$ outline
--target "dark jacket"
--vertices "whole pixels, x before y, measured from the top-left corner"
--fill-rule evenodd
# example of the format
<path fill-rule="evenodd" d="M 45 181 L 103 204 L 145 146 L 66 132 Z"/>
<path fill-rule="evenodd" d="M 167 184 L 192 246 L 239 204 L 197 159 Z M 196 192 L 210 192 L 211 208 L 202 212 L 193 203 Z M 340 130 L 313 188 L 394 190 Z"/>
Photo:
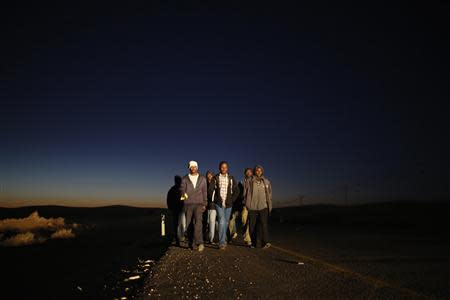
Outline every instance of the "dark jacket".
<path fill-rule="evenodd" d="M 243 195 L 244 195 L 244 184 L 241 182 L 239 182 L 238 185 L 239 195 L 236 200 L 233 204 L 233 212 L 236 211 L 241 212 L 244 206 L 244 202 L 245 203 Z"/>
<path fill-rule="evenodd" d="M 215 206 L 214 205 L 213 200 L 215 196 L 215 193 L 209 193 L 210 187 L 210 186 L 214 184 L 213 180 L 211 183 L 208 183 L 207 181 L 208 195 L 208 201 L 207 199 L 208 204 L 207 209 L 210 210 L 215 210 Z"/>
<path fill-rule="evenodd" d="M 207 181 L 204 176 L 199 174 L 198 176 L 196 187 L 194 188 L 193 184 L 190 179 L 188 175 L 185 175 L 182 180 L 180 188 L 181 195 L 187 194 L 188 198 L 184 202 L 185 205 L 194 204 L 200 204 L 206 206 L 207 204 L 207 198 L 208 194 L 207 187 Z"/>
<path fill-rule="evenodd" d="M 168 191 L 167 198 L 167 205 L 168 209 L 173 213 L 176 214 L 182 210 L 183 206 L 183 201 L 180 200 L 181 196 L 180 187 L 180 185 L 175 185 L 171 187 L 172 188 Z"/>
<path fill-rule="evenodd" d="M 240 182 L 240 186 L 241 190 L 240 198 L 244 206 L 245 206 L 247 189 L 247 186 L 249 182 L 252 178 L 252 177 L 244 178 L 242 182 Z"/>
<path fill-rule="evenodd" d="M 239 196 L 239 190 L 238 183 L 233 176 L 232 176 L 228 174 L 228 182 L 227 195 L 225 201 L 225 207 L 228 208 L 232 207 L 234 203 Z M 208 193 L 210 195 L 215 194 L 214 197 L 213 202 L 218 205 L 222 207 L 222 198 L 220 194 L 219 179 L 219 174 L 218 174 L 214 176 L 213 181 L 210 185 L 210 187 Z"/>
<path fill-rule="evenodd" d="M 245 185 L 245 193 L 244 191 L 245 198 L 245 202 L 247 209 L 251 210 L 255 209 L 253 204 L 252 203 L 253 187 L 253 183 L 254 177 L 251 178 L 253 179 L 248 180 Z M 262 175 L 262 179 L 264 183 L 266 198 L 266 202 L 270 213 L 272 209 L 272 188 L 271 184 L 269 180 L 263 176 Z"/>

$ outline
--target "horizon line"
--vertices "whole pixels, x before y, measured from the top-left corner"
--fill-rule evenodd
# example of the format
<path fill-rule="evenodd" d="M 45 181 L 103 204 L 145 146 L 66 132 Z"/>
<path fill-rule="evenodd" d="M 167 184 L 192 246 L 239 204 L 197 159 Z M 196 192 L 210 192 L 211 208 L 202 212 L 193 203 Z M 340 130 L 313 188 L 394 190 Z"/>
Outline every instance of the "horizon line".
<path fill-rule="evenodd" d="M 392 201 L 377 201 L 362 203 L 351 203 L 347 204 L 337 203 L 324 202 L 316 203 L 306 203 L 301 205 L 297 204 L 290 204 L 278 206 L 278 205 L 273 207 L 275 208 L 306 207 L 311 206 L 326 206 L 349 207 L 382 204 L 411 203 L 418 204 L 447 203 L 449 203 L 449 200 L 433 200 L 429 201 L 409 200 L 396 200 Z M 134 208 L 146 208 L 163 209 L 167 209 L 167 205 L 160 206 L 156 205 L 150 206 L 139 206 L 128 204 L 122 204 L 115 203 L 103 205 L 82 205 L 78 206 L 74 205 L 50 204 L 32 204 L 16 206 L 4 205 L 0 201 L 0 209 L 17 209 L 31 207 L 51 207 L 78 208 L 101 208 L 118 206 Z"/>

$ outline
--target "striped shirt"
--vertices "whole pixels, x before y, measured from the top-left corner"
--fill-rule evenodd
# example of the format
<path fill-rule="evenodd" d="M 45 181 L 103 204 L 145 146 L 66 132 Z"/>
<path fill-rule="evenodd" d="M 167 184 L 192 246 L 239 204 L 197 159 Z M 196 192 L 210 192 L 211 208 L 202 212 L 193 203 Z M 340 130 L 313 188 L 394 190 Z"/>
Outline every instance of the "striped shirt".
<path fill-rule="evenodd" d="M 225 201 L 227 197 L 228 181 L 228 174 L 222 175 L 221 173 L 219 176 L 219 184 L 220 194 L 222 201 L 222 206 L 225 207 Z"/>

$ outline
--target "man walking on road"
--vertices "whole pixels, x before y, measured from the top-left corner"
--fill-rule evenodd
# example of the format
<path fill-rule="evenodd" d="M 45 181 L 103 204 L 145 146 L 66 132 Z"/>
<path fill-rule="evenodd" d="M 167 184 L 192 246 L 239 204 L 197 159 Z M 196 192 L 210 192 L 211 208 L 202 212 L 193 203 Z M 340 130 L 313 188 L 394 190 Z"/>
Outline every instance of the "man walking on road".
<path fill-rule="evenodd" d="M 183 209 L 183 201 L 180 200 L 181 197 L 180 188 L 182 180 L 181 176 L 176 175 L 174 179 L 175 183 L 170 189 L 167 195 L 167 206 L 172 216 L 172 224 L 173 228 L 172 232 L 173 238 L 178 246 L 180 245 L 180 241 L 184 240 L 185 225 L 185 221 Z"/>
<path fill-rule="evenodd" d="M 248 219 L 248 211 L 245 205 L 245 187 L 253 175 L 253 171 L 252 168 L 246 168 L 244 171 L 244 177 L 242 181 L 238 183 L 239 191 L 239 196 L 233 205 L 231 217 L 229 223 L 229 227 L 230 237 L 233 239 L 237 238 L 238 224 L 241 224 L 243 233 L 243 238 L 246 245 L 251 246 L 251 240 L 249 232 Z"/>
<path fill-rule="evenodd" d="M 228 163 L 223 160 L 219 165 L 220 173 L 214 177 L 214 183 L 210 185 L 209 194 L 215 193 L 214 202 L 215 208 L 216 208 L 219 225 L 219 250 L 225 250 L 227 242 L 226 238 L 227 234 L 228 224 L 230 217 L 233 204 L 236 200 L 239 195 L 239 191 L 237 183 L 234 177 L 228 174 Z"/>
<path fill-rule="evenodd" d="M 241 214 L 241 219 L 243 227 L 244 233 L 244 241 L 246 245 L 251 246 L 251 238 L 249 230 L 248 210 L 245 204 L 246 197 L 245 192 L 246 194 L 246 188 L 245 188 L 249 183 L 253 176 L 253 170 L 250 168 L 246 168 L 244 172 L 244 178 L 241 184 L 242 185 L 241 190 L 242 195 L 241 196 L 243 202 L 243 206 Z"/>
<path fill-rule="evenodd" d="M 208 197 L 207 218 L 207 241 L 211 244 L 213 244 L 216 230 L 216 210 L 215 205 L 213 201 L 214 199 L 215 193 L 213 192 L 212 194 L 208 193 Z M 207 179 L 207 185 L 209 191 L 210 187 L 210 186 L 214 184 L 214 175 L 212 171 L 208 171 L 206 175 Z"/>
<path fill-rule="evenodd" d="M 189 161 L 189 174 L 183 177 L 180 188 L 181 196 L 181 200 L 184 201 L 184 205 L 183 209 L 186 214 L 186 227 L 187 229 L 194 218 L 194 234 L 192 244 L 192 249 L 197 245 L 200 252 L 204 250 L 202 226 L 202 217 L 207 205 L 207 185 L 206 178 L 198 173 L 198 164 L 194 161 Z"/>
<path fill-rule="evenodd" d="M 248 210 L 249 224 L 249 229 L 253 246 L 256 246 L 260 241 L 263 248 L 268 248 L 272 245 L 269 243 L 268 230 L 268 217 L 272 209 L 272 187 L 270 182 L 267 178 L 263 176 L 264 170 L 262 166 L 258 165 L 254 169 L 254 175 L 248 182 L 246 189 L 245 196 L 246 206 Z"/>

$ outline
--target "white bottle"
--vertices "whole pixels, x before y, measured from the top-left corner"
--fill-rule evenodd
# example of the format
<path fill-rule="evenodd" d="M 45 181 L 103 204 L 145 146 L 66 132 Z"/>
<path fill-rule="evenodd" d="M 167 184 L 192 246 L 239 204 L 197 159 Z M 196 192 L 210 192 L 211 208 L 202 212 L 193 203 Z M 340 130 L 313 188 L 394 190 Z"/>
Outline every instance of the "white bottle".
<path fill-rule="evenodd" d="M 165 236 L 165 215 L 163 214 L 161 214 L 161 236 Z"/>

